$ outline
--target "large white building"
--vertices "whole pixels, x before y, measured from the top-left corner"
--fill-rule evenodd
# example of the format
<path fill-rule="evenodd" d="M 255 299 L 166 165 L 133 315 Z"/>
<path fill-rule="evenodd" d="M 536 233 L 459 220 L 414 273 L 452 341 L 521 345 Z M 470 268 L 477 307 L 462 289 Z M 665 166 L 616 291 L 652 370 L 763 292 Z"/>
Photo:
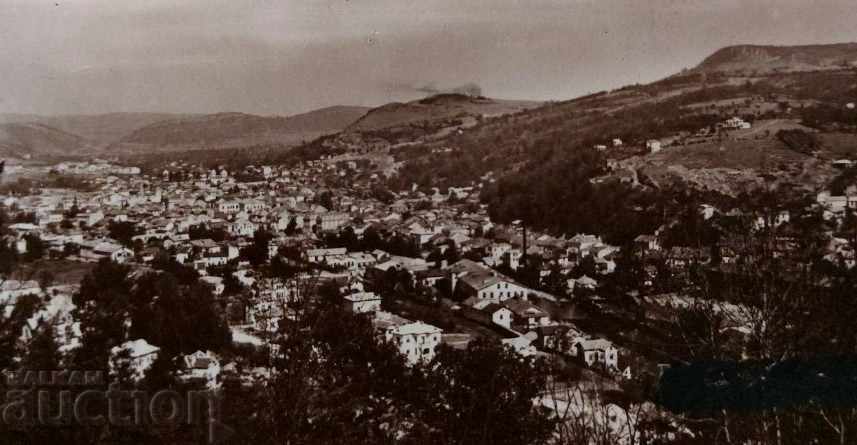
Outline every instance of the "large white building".
<path fill-rule="evenodd" d="M 434 358 L 437 346 L 441 343 L 442 329 L 420 321 L 417 321 L 388 328 L 385 333 L 385 338 L 398 347 L 400 353 L 406 357 L 408 363 L 413 364 L 430 361 Z"/>
<path fill-rule="evenodd" d="M 512 298 L 522 298 L 528 295 L 530 289 L 501 274 L 485 266 L 467 259 L 463 259 L 453 265 L 449 268 L 453 285 L 453 293 L 458 292 L 467 297 L 475 297 L 479 300 L 486 300 L 499 303 Z"/>

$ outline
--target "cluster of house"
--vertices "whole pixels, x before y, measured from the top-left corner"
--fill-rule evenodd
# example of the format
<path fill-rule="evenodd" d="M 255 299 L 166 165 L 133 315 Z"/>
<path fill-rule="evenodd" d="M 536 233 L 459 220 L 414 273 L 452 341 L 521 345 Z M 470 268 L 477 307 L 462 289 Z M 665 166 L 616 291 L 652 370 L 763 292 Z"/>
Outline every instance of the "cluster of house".
<path fill-rule="evenodd" d="M 382 202 L 370 193 L 380 180 L 374 177 L 352 183 L 348 189 L 327 187 L 327 181 L 359 168 L 359 164 L 315 161 L 293 168 L 260 166 L 233 173 L 224 168 L 206 169 L 176 161 L 160 174 L 92 175 L 92 191 L 50 189 L 33 196 L 7 196 L 1 202 L 13 213 L 30 216 L 10 226 L 10 240 L 23 252 L 30 236 L 37 235 L 52 254 L 83 262 L 108 259 L 137 267 L 165 257 L 194 268 L 218 296 L 228 299 L 226 269 L 251 298 L 243 300 L 241 316 L 230 322 L 252 343 L 273 333 L 282 319 L 291 315 L 283 302 L 299 296 L 297 282 L 261 277 L 243 254 L 262 230 L 272 235 L 266 247 L 268 261 L 287 248 L 300 253 L 300 261 L 319 266 L 321 279 L 365 284 L 389 276 L 390 271 L 407 273 L 415 284 L 429 289 L 448 282 L 448 297 L 460 302 L 462 311 L 508 333 L 505 342 L 523 354 L 539 351 L 538 329 L 556 326 L 546 311 L 530 300 L 531 296 L 556 298 L 518 283 L 497 270 L 518 270 L 527 258 L 539 257 L 545 279 L 558 268 L 570 292 L 597 287 L 596 276 L 570 277 L 571 270 L 588 258 L 594 262 L 596 275 L 613 273 L 618 249 L 593 235 L 579 234 L 569 238 L 526 232 L 518 225 L 494 225 L 472 186 L 427 193 L 413 190 L 393 195 L 392 202 Z M 410 320 L 380 310 L 380 296 L 360 288 L 344 296 L 344 303 L 356 313 L 372 313 L 383 337 L 397 345 L 410 362 L 430 359 L 445 335 L 441 329 L 419 320 Z M 340 236 L 347 232 L 366 249 L 328 246 L 329 235 Z M 130 345 L 138 357 L 149 357 L 157 352 L 142 345 Z M 119 240 L 116 225 L 132 226 L 133 233 Z M 91 168 L 75 164 L 62 164 L 63 171 Z"/>

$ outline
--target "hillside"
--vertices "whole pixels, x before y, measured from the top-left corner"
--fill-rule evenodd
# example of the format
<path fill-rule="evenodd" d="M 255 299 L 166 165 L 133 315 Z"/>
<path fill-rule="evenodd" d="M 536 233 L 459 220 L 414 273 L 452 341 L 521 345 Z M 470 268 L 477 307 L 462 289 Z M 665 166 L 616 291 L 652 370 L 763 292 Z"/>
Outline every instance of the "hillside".
<path fill-rule="evenodd" d="M 743 45 L 727 47 L 716 52 L 707 58 L 694 70 L 708 73 L 713 72 L 750 75 L 761 75 L 779 72 L 794 72 L 820 70 L 831 70 L 857 67 L 857 43 L 846 43 L 842 44 L 794 46 L 773 46 Z"/>
<path fill-rule="evenodd" d="M 0 124 L 0 156 L 22 158 L 30 156 L 35 158 L 46 157 L 60 157 L 77 155 L 83 152 L 88 147 L 86 139 L 80 137 L 46 125 L 31 123 L 27 124 L 13 123 Z"/>
<path fill-rule="evenodd" d="M 268 117 L 239 113 L 222 113 L 156 122 L 134 131 L 122 138 L 109 148 L 114 151 L 148 149 L 155 150 L 205 149 L 248 146 L 264 144 L 278 144 L 291 145 L 323 135 L 341 130 L 364 114 L 367 109 L 360 107 L 331 107 L 289 117 L 272 116 Z"/>
<path fill-rule="evenodd" d="M 405 103 L 392 103 L 371 109 L 362 117 L 340 132 L 314 140 L 297 148 L 283 158 L 274 158 L 275 162 L 318 158 L 324 155 L 334 155 L 368 157 L 382 164 L 389 165 L 388 151 L 398 147 L 435 142 L 474 127 L 486 119 L 515 113 L 541 106 L 540 102 L 501 100 L 456 93 L 444 93 Z"/>
<path fill-rule="evenodd" d="M 613 236 L 622 240 L 622 227 L 657 224 L 659 211 L 651 204 L 675 193 L 701 193 L 711 199 L 738 199 L 769 187 L 792 191 L 781 196 L 795 199 L 812 194 L 839 174 L 830 162 L 837 157 L 857 157 L 857 111 L 852 108 L 857 99 L 857 76 L 852 68 L 842 68 L 831 62 L 851 50 L 853 44 L 812 47 L 780 48 L 770 53 L 725 49 L 706 59 L 701 68 L 645 85 L 635 85 L 488 119 L 443 137 L 410 144 L 401 143 L 391 151 L 397 162 L 397 173 L 387 183 L 393 189 L 444 187 L 482 184 L 482 200 L 490 204 L 492 216 L 503 222 L 519 219 L 558 232 L 595 231 L 606 225 L 614 228 Z M 751 76 L 731 70 L 755 60 L 764 60 L 770 71 L 758 70 Z M 734 116 L 752 123 L 749 130 L 735 130 L 719 127 Z M 774 56 L 800 62 L 787 71 L 775 70 Z M 662 152 L 650 154 L 645 143 L 653 138 L 662 142 Z M 613 138 L 623 141 L 620 147 L 613 147 Z"/>
<path fill-rule="evenodd" d="M 429 121 L 435 121 L 466 117 L 489 117 L 517 112 L 529 108 L 534 108 L 539 104 L 535 102 L 500 100 L 456 94 L 441 94 L 419 100 L 405 103 L 393 103 L 372 109 L 345 130 L 351 132 L 372 131 L 421 123 Z"/>

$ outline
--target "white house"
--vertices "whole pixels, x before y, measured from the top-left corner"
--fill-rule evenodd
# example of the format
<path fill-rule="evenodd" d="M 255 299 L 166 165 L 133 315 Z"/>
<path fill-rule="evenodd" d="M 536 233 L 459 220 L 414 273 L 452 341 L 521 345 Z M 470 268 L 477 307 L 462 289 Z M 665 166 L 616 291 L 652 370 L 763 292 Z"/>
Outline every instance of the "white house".
<path fill-rule="evenodd" d="M 307 261 L 315 263 L 320 263 L 324 261 L 326 257 L 331 256 L 339 256 L 344 255 L 348 252 L 346 248 L 324 248 L 320 249 L 310 249 L 305 252 L 305 254 Z"/>
<path fill-rule="evenodd" d="M 225 291 L 225 287 L 223 278 L 215 276 L 202 276 L 198 279 L 212 287 L 212 293 L 215 295 L 221 295 Z"/>
<path fill-rule="evenodd" d="M 610 370 L 614 370 L 618 369 L 618 351 L 614 345 L 609 341 L 605 339 L 585 339 L 578 342 L 575 347 L 578 357 L 584 361 L 589 366 L 601 365 Z"/>
<path fill-rule="evenodd" d="M 529 289 L 485 266 L 467 259 L 463 259 L 451 266 L 450 270 L 454 292 L 459 292 L 467 296 L 475 297 L 479 300 L 487 300 L 499 303 L 514 297 L 524 297 L 529 293 Z"/>
<path fill-rule="evenodd" d="M 241 203 L 237 201 L 225 200 L 218 203 L 217 210 L 223 213 L 231 214 L 239 212 L 241 209 Z"/>
<path fill-rule="evenodd" d="M 136 381 L 140 380 L 145 376 L 145 372 L 150 368 L 157 358 L 160 348 L 150 344 L 143 339 L 131 340 L 111 349 L 111 355 L 109 363 L 110 374 L 115 374 L 121 369 L 126 366 L 131 373 L 131 377 Z"/>
<path fill-rule="evenodd" d="M 397 346 L 401 354 L 405 356 L 409 364 L 415 364 L 421 361 L 429 361 L 434 358 L 436 347 L 441 343 L 442 329 L 420 321 L 395 326 L 387 329 L 385 333 L 385 339 Z"/>
<path fill-rule="evenodd" d="M 133 258 L 134 252 L 118 244 L 107 242 L 102 242 L 97 244 L 92 248 L 91 255 L 97 258 L 101 258 L 108 257 L 113 261 L 120 264 L 124 263 Z"/>
<path fill-rule="evenodd" d="M 493 323 L 506 328 L 510 330 L 513 317 L 512 311 L 508 308 L 504 306 L 494 305 L 485 308 L 491 313 L 491 319 Z"/>
<path fill-rule="evenodd" d="M 516 299 L 512 299 L 503 303 L 513 314 L 513 324 L 526 329 L 534 329 L 539 326 L 545 326 L 550 324 L 550 318 L 548 313 L 540 308 L 527 301 Z"/>
<path fill-rule="evenodd" d="M 526 336 L 512 337 L 514 338 L 503 339 L 501 342 L 502 344 L 510 347 L 513 351 L 522 356 L 531 356 L 537 353 L 536 347 L 532 345 L 532 340 Z"/>
<path fill-rule="evenodd" d="M 662 143 L 658 140 L 656 140 L 652 139 L 654 140 L 649 140 L 646 142 L 646 146 L 647 150 L 651 153 L 656 153 L 662 150 Z"/>
<path fill-rule="evenodd" d="M 40 294 L 42 289 L 37 281 L 21 281 L 8 279 L 10 280 L 4 280 L 0 286 L 0 304 L 14 304 L 18 297 L 25 295 L 36 295 Z"/>
<path fill-rule="evenodd" d="M 359 292 L 344 296 L 346 309 L 356 314 L 365 313 L 372 313 L 380 310 L 381 300 L 380 296 L 372 292 Z"/>
<path fill-rule="evenodd" d="M 237 220 L 231 224 L 229 229 L 230 233 L 234 235 L 248 237 L 252 237 L 255 233 L 257 229 L 257 225 L 247 219 L 242 219 Z"/>
<path fill-rule="evenodd" d="M 205 382 L 207 387 L 212 388 L 219 386 L 218 378 L 221 370 L 220 363 L 216 355 L 209 351 L 196 351 L 195 353 L 183 356 L 184 371 L 182 377 L 187 380 L 195 380 Z"/>
<path fill-rule="evenodd" d="M 339 212 L 330 212 L 328 213 L 322 214 L 319 218 L 320 229 L 323 231 L 333 231 L 337 230 L 348 222 L 350 218 L 348 214 Z"/>

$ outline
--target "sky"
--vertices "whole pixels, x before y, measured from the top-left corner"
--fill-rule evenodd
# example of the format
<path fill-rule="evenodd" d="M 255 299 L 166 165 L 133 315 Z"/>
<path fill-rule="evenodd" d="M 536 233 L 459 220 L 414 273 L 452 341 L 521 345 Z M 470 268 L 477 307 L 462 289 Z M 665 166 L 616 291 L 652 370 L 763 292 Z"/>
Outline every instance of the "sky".
<path fill-rule="evenodd" d="M 444 90 L 475 83 L 489 97 L 534 100 L 563 100 L 596 91 L 656 80 L 695 65 L 718 48 L 735 44 L 773 44 L 782 45 L 857 41 L 857 10 L 853 0 L 50 0 L 0 0 L 0 113 L 87 114 L 128 111 L 203 113 L 227 111 L 289 115 L 331 105 L 377 105 L 420 98 L 429 90 Z"/>

